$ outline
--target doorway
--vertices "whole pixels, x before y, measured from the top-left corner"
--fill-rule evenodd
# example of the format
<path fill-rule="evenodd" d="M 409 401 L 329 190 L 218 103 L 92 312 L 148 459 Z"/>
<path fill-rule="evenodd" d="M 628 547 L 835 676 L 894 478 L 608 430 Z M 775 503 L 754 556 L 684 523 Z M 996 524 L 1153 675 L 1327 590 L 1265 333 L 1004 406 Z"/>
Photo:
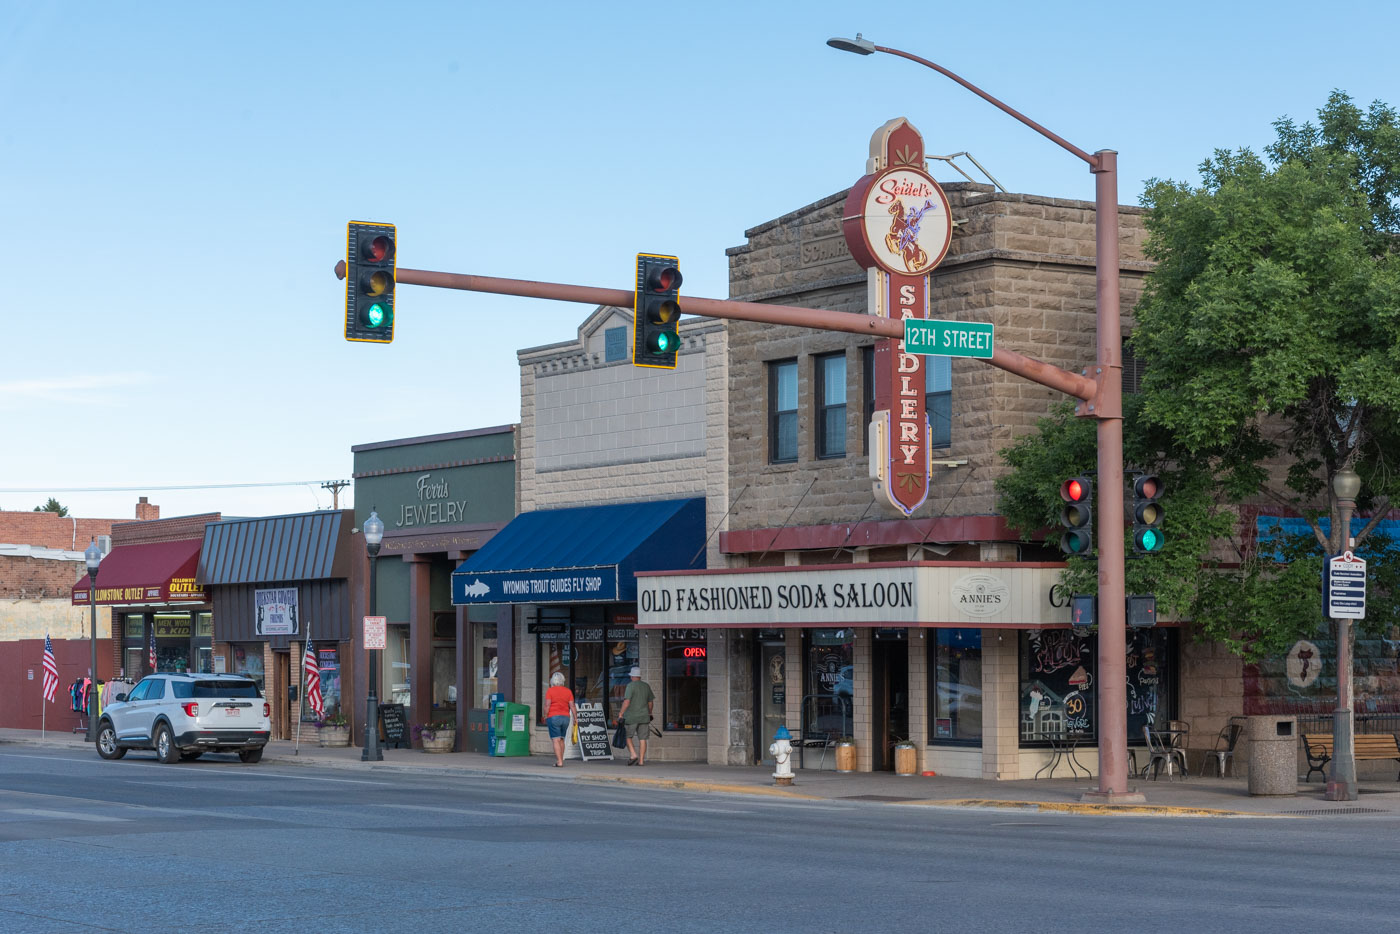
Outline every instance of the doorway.
<path fill-rule="evenodd" d="M 765 637 L 761 635 L 756 641 L 754 660 L 755 711 L 759 714 L 755 717 L 755 761 L 761 764 L 770 764 L 774 761 L 768 749 L 778 728 L 786 724 L 786 700 L 787 686 L 786 663 L 786 644 L 781 637 Z"/>
<path fill-rule="evenodd" d="M 877 771 L 891 771 L 895 768 L 893 747 L 896 742 L 909 738 L 908 684 L 908 645 L 905 632 L 900 630 L 895 633 L 877 631 L 872 653 L 873 769 Z"/>

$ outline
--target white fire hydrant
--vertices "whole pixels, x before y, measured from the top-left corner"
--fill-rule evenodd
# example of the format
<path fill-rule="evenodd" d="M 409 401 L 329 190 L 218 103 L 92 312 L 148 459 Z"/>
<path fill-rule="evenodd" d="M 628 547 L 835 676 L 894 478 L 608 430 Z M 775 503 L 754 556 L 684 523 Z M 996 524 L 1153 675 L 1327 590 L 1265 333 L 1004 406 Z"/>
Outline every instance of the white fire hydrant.
<path fill-rule="evenodd" d="M 769 747 L 769 751 L 775 760 L 776 769 L 773 775 L 776 784 L 781 786 L 792 785 L 794 776 L 791 765 L 791 735 L 785 725 L 780 725 L 775 734 L 774 741 Z"/>

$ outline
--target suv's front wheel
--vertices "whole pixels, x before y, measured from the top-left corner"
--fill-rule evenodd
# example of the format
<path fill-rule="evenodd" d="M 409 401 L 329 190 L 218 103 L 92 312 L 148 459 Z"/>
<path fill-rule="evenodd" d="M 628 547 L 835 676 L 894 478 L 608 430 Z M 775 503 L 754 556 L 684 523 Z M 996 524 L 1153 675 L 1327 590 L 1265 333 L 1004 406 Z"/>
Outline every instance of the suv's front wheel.
<path fill-rule="evenodd" d="M 162 724 L 157 727 L 155 742 L 156 757 L 159 761 L 166 764 L 172 764 L 177 762 L 179 758 L 179 751 L 174 742 L 172 733 L 168 725 Z"/>
<path fill-rule="evenodd" d="M 100 724 L 96 742 L 96 746 L 99 756 L 104 759 L 113 760 L 122 758 L 127 752 L 126 748 L 118 745 L 115 736 L 115 731 L 110 721 L 103 720 Z"/>

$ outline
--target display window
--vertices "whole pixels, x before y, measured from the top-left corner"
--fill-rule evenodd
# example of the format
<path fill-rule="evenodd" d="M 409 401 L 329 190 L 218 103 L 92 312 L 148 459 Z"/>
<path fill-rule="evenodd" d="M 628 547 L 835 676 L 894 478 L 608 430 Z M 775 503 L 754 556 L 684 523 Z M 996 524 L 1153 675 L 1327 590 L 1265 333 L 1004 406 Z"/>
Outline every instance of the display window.
<path fill-rule="evenodd" d="M 385 698 L 384 703 L 400 704 L 408 708 L 411 702 L 411 663 L 409 626 L 405 624 L 391 624 L 386 627 L 386 648 L 384 652 L 384 662 L 380 675 L 385 683 L 380 685 L 379 697 Z"/>
<path fill-rule="evenodd" d="M 803 731 L 814 730 L 842 736 L 853 736 L 854 656 L 854 629 L 812 629 L 804 631 L 805 653 L 805 692 L 802 704 L 802 727 Z"/>
<path fill-rule="evenodd" d="M 497 692 L 498 678 L 498 635 L 496 622 L 484 623 L 479 622 L 472 625 L 472 630 L 474 670 L 471 706 L 478 709 L 490 708 L 490 695 Z M 549 682 L 546 676 L 545 683 Z"/>
<path fill-rule="evenodd" d="M 1022 746 L 1043 745 L 1069 734 L 1098 738 L 1097 636 L 1068 629 L 1028 631 L 1020 635 L 1020 741 Z M 1130 745 L 1143 745 L 1143 727 L 1161 724 L 1176 717 L 1175 664 L 1177 637 L 1175 630 L 1157 627 L 1147 629 L 1129 628 L 1126 634 L 1127 739 Z"/>
<path fill-rule="evenodd" d="M 981 745 L 983 729 L 982 654 L 981 630 L 968 628 L 930 630 L 928 641 L 930 684 L 930 743 L 949 745 Z"/>
<path fill-rule="evenodd" d="M 543 695 L 554 672 L 563 673 L 577 703 L 601 703 L 608 719 L 614 718 L 622 703 L 632 667 L 638 664 L 638 647 L 636 630 L 629 626 L 619 626 L 607 621 L 603 607 L 594 606 L 572 607 L 540 607 L 535 627 L 537 639 L 536 721 L 543 725 Z"/>
<path fill-rule="evenodd" d="M 314 643 L 319 673 L 319 680 L 323 711 L 327 717 L 338 715 L 342 713 L 340 654 L 339 646 L 334 644 Z M 315 713 L 304 702 L 301 706 L 301 719 L 305 722 L 313 722 L 317 719 Z"/>
<path fill-rule="evenodd" d="M 264 643 L 236 643 L 232 645 L 231 673 L 244 675 L 251 678 L 257 683 L 260 693 L 266 696 L 265 687 L 265 677 L 263 653 Z"/>
<path fill-rule="evenodd" d="M 707 729 L 707 643 L 704 630 L 669 632 L 663 643 L 664 672 L 663 689 L 663 715 L 664 729 L 668 731 L 703 731 Z"/>

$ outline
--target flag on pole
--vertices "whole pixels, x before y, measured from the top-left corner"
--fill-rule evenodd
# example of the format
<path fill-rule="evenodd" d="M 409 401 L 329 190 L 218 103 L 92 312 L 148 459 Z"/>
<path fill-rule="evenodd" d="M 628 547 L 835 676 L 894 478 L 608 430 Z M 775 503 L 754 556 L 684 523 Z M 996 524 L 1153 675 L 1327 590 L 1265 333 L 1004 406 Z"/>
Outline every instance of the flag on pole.
<path fill-rule="evenodd" d="M 43 660 L 43 685 L 44 699 L 51 703 L 55 701 L 55 694 L 59 681 L 55 658 L 52 651 L 51 637 L 46 633 Z"/>
<path fill-rule="evenodd" d="M 308 640 L 306 644 L 304 656 L 304 673 L 305 697 L 310 708 L 318 720 L 324 718 L 323 700 L 320 685 L 319 667 L 316 657 L 313 643 Z"/>
<path fill-rule="evenodd" d="M 154 625 L 150 632 L 149 651 L 148 656 L 149 666 L 153 674 L 157 671 L 157 653 L 154 628 Z"/>

